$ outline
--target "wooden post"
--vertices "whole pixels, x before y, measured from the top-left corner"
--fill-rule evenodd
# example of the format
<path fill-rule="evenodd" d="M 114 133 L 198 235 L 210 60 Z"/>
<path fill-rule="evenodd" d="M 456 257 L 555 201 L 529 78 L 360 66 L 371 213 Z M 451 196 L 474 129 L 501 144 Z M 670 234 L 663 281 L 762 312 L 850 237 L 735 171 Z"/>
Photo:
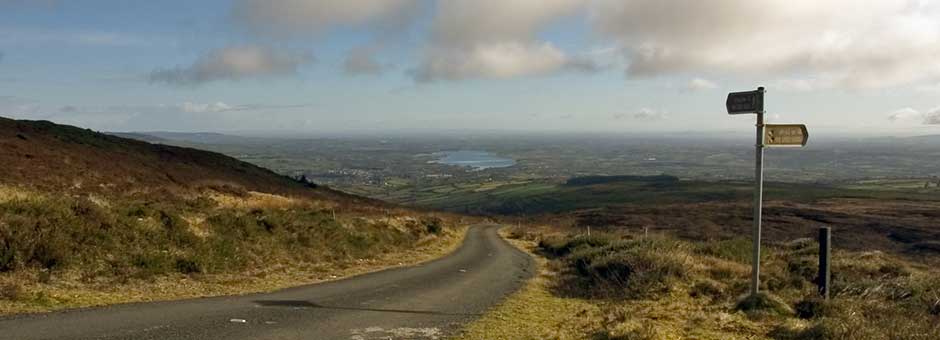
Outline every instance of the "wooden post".
<path fill-rule="evenodd" d="M 819 230 L 819 271 L 817 281 L 819 292 L 822 298 L 828 300 L 830 295 L 831 263 L 831 227 L 821 227 Z"/>

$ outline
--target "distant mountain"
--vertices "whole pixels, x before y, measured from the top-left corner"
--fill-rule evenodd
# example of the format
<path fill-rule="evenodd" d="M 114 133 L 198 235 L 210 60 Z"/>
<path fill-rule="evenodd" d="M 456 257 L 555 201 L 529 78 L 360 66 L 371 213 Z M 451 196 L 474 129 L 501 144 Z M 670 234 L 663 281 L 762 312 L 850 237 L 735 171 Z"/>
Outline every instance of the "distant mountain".
<path fill-rule="evenodd" d="M 147 142 L 150 143 L 154 143 L 167 144 L 169 140 L 151 135 L 146 134 L 142 133 L 130 132 L 108 132 L 107 134 L 124 138 Z"/>
<path fill-rule="evenodd" d="M 230 144 L 249 144 L 253 142 L 261 142 L 269 139 L 264 138 L 248 137 L 208 132 L 192 132 L 194 133 L 182 132 L 149 131 L 145 132 L 136 132 L 126 133 L 123 135 L 129 135 L 129 138 L 144 140 L 148 138 L 179 143 L 179 142 L 199 144 L 213 144 L 217 145 Z"/>

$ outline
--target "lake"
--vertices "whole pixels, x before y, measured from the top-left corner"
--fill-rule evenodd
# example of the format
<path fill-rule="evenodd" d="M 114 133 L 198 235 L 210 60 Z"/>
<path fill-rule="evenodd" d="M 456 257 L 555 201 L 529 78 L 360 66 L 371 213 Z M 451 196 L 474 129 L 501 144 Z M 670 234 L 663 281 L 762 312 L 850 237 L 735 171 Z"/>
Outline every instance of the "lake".
<path fill-rule="evenodd" d="M 450 165 L 470 167 L 476 170 L 481 170 L 493 168 L 500 168 L 512 166 L 516 164 L 515 160 L 507 158 L 500 157 L 492 153 L 484 151 L 466 150 L 460 150 L 458 151 L 446 151 L 433 153 L 434 156 L 439 158 L 432 163 L 437 163 Z"/>

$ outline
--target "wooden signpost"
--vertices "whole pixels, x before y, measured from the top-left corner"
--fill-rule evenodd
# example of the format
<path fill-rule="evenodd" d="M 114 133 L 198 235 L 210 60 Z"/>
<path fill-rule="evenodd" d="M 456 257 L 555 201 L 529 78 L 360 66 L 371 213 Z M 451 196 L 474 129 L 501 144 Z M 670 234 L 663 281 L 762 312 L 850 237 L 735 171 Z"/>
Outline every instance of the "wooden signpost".
<path fill-rule="evenodd" d="M 763 161 L 763 151 L 765 147 L 804 147 L 808 139 L 808 133 L 805 125 L 790 124 L 786 125 L 764 124 L 764 95 L 766 91 L 762 86 L 755 91 L 737 92 L 729 93 L 726 102 L 726 107 L 728 114 L 757 114 L 755 152 L 755 176 L 752 263 L 751 295 L 759 293 L 761 223 L 762 211 Z"/>

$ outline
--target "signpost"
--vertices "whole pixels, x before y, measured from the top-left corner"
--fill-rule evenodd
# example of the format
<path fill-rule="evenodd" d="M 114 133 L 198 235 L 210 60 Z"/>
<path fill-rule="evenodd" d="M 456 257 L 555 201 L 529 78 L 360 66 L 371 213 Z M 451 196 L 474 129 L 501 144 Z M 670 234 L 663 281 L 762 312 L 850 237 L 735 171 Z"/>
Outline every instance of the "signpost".
<path fill-rule="evenodd" d="M 726 107 L 728 114 L 756 114 L 755 171 L 755 189 L 754 196 L 752 265 L 751 294 L 757 294 L 759 290 L 761 224 L 762 204 L 763 168 L 763 151 L 765 147 L 804 147 L 808 138 L 808 133 L 805 125 L 764 125 L 764 95 L 766 91 L 762 86 L 755 91 L 737 92 L 729 93 L 726 102 Z"/>

